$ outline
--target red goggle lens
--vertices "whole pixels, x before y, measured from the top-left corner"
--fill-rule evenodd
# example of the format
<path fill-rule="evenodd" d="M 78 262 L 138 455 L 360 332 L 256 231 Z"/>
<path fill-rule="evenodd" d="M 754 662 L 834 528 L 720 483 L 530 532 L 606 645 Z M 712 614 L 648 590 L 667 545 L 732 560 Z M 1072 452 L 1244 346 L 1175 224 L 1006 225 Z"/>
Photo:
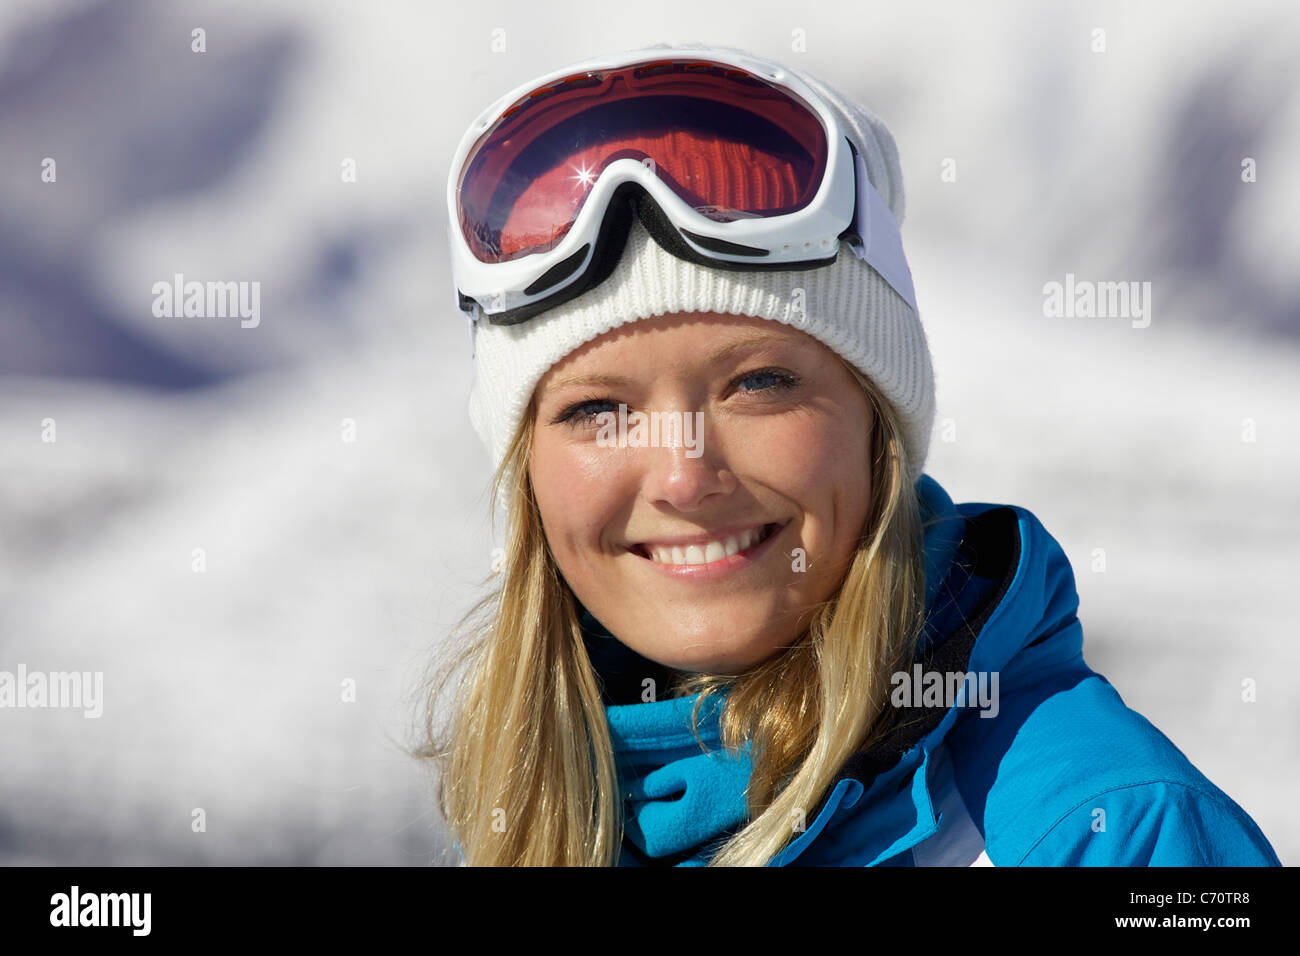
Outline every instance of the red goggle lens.
<path fill-rule="evenodd" d="M 617 159 L 632 158 L 646 163 L 687 204 L 716 221 L 789 214 L 805 206 L 815 197 L 825 171 L 828 153 L 826 131 L 814 109 L 788 90 L 738 68 L 703 60 L 669 60 L 571 76 L 533 92 L 513 105 L 482 135 L 470 151 L 458 182 L 458 217 L 463 234 L 475 257 L 484 262 L 501 262 L 552 249 L 572 227 L 601 171 Z"/>

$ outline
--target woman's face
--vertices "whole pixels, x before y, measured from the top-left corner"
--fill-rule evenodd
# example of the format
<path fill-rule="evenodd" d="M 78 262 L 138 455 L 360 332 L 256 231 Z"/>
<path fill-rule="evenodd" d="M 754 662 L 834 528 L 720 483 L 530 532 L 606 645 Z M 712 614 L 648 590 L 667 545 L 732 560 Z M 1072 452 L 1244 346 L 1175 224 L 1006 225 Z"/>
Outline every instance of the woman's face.
<path fill-rule="evenodd" d="M 537 386 L 534 437 L 529 469 L 549 545 L 562 574 L 581 603 L 624 644 L 651 660 L 678 671 L 736 674 L 759 664 L 798 637 L 816 605 L 832 596 L 842 579 L 868 514 L 871 491 L 866 463 L 873 422 L 862 388 L 834 353 L 807 334 L 774 321 L 710 313 L 680 313 L 631 322 L 588 343 L 551 368 Z M 619 403 L 625 404 L 626 438 L 618 440 Z M 685 427 L 674 433 L 663 424 L 674 415 Z M 658 413 L 659 437 L 654 440 L 652 413 Z M 638 412 L 646 417 L 645 428 L 637 430 Z"/>

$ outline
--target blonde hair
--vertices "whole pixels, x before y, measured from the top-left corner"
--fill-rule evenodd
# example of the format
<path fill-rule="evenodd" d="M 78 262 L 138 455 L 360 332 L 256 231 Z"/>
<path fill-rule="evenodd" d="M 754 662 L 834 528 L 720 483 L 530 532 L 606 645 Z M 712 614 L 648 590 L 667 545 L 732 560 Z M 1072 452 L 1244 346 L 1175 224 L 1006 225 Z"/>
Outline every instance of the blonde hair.
<path fill-rule="evenodd" d="M 499 586 L 479 601 L 461 623 L 456 639 L 468 642 L 434 681 L 427 700 L 424 744 L 416 753 L 439 764 L 438 799 L 443 816 L 469 865 L 616 865 L 622 843 L 623 807 L 600 687 L 582 636 L 577 600 L 564 580 L 547 545 L 527 469 L 535 414 L 531 404 L 491 486 L 494 501 L 505 469 L 510 465 L 509 524 Z M 739 676 L 684 674 L 669 696 L 700 693 L 693 721 L 708 697 L 727 691 L 720 717 L 721 745 L 734 752 L 750 739 L 752 771 L 746 795 L 748 820 L 710 859 L 710 865 L 766 865 L 795 836 L 849 756 L 879 740 L 892 726 L 894 710 L 888 706 L 891 674 L 909 666 L 924 614 L 925 574 L 920 504 L 910 481 L 896 413 L 867 378 L 846 362 L 873 409 L 868 458 L 872 500 L 859 542 L 836 594 L 812 610 L 808 625 L 787 649 Z M 444 735 L 435 730 L 438 701 L 448 679 L 469 664 Z"/>

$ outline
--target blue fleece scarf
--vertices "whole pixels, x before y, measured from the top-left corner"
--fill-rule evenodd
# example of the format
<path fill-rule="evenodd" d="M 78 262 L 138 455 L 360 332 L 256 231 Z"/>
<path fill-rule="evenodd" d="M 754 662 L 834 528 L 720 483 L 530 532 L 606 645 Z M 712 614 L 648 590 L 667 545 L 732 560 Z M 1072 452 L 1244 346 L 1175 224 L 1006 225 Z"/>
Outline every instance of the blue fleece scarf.
<path fill-rule="evenodd" d="M 621 644 L 583 608 L 582 616 L 584 639 L 605 688 L 606 711 L 625 808 L 625 840 L 619 865 L 704 866 L 714 851 L 747 820 L 745 793 L 751 770 L 749 742 L 737 755 L 721 749 L 718 717 L 723 700 L 712 698 L 701 708 L 698 743 L 691 730 L 690 715 L 699 695 L 639 702 L 646 690 L 665 690 L 670 672 Z M 921 638 L 920 651 L 946 633 L 946 615 L 937 612 L 951 603 L 939 599 L 941 585 L 947 580 L 965 524 L 947 493 L 929 475 L 922 475 L 916 486 L 921 498 L 925 545 L 928 622 Z"/>

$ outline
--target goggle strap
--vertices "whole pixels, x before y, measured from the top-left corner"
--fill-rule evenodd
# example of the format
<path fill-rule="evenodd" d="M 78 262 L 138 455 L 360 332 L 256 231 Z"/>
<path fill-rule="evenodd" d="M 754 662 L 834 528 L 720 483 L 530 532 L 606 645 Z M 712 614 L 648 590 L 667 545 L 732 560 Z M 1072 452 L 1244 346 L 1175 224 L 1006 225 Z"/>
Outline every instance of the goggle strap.
<path fill-rule="evenodd" d="M 467 319 L 467 325 L 470 347 L 470 359 L 473 360 L 475 356 L 475 338 L 476 324 L 480 316 L 480 307 L 478 302 L 475 301 L 471 303 L 471 308 L 463 313 Z"/>
<path fill-rule="evenodd" d="M 888 206 L 869 180 L 864 160 L 854 150 L 857 196 L 854 227 L 861 240 L 861 244 L 849 244 L 858 258 L 866 262 L 917 312 L 915 296 L 911 274 L 903 250 L 900 230 Z"/>

